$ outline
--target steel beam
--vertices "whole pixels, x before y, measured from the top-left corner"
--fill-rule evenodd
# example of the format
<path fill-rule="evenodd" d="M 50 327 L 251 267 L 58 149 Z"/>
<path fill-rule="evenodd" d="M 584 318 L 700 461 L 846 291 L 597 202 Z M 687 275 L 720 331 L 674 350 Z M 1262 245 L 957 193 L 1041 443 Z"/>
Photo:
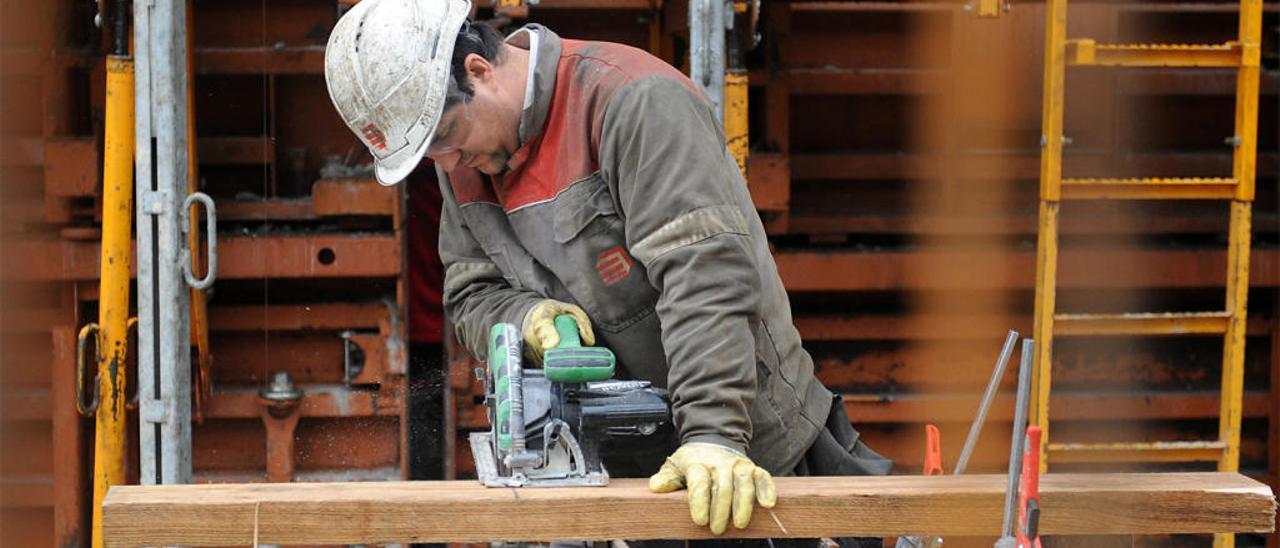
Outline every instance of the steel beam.
<path fill-rule="evenodd" d="M 856 252 L 852 251 L 817 252 L 781 251 L 774 256 L 787 290 L 796 291 L 1028 289 L 1034 288 L 1035 254 L 1024 251 L 955 251 Z M 1177 250 L 1089 249 L 1062 252 L 1059 288 L 1189 288 L 1222 286 L 1227 252 L 1184 249 Z M 1270 287 L 1280 283 L 1280 251 L 1273 249 L 1256 249 L 1251 264 L 1250 278 L 1254 287 Z"/>
<path fill-rule="evenodd" d="M 390 235 L 345 235 L 234 237 L 219 239 L 219 279 L 284 278 L 383 277 L 393 277 L 400 274 L 398 247 Z M 27 241 L 10 244 L 12 252 L 27 259 L 20 263 L 8 261 L 2 265 L 6 270 L 5 274 L 19 280 L 70 281 L 94 280 L 97 276 L 99 243 L 79 241 Z"/>
<path fill-rule="evenodd" d="M 314 183 L 311 190 L 313 211 L 319 216 L 353 215 L 367 215 L 390 216 L 397 210 L 397 193 L 379 184 L 373 179 L 324 179 Z"/>
<path fill-rule="evenodd" d="M 210 309 L 211 331 L 303 331 L 365 329 L 376 329 L 381 321 L 389 321 L 390 310 L 384 303 L 364 303 L 360 304 L 319 302 L 314 304 L 217 306 Z"/>
<path fill-rule="evenodd" d="M 1016 329 L 1021 332 L 1028 332 L 1032 323 L 1031 315 L 1005 314 L 963 314 L 945 315 L 935 314 L 925 315 L 905 313 L 899 314 L 869 314 L 821 315 L 796 312 L 794 323 L 804 341 L 945 340 L 985 340 L 993 338 L 992 327 Z M 1252 336 L 1269 334 L 1271 325 L 1276 319 L 1268 316 L 1255 315 L 1248 319 L 1247 332 Z M 1059 332 L 1058 336 L 1070 334 Z"/>
<path fill-rule="evenodd" d="M 376 391 L 355 389 L 341 384 L 306 385 L 295 414 L 304 418 L 332 418 L 378 416 L 398 416 L 403 400 L 399 390 Z M 240 389 L 217 390 L 212 393 L 205 412 L 207 419 L 253 419 L 259 416 L 260 403 L 257 388 Z"/>

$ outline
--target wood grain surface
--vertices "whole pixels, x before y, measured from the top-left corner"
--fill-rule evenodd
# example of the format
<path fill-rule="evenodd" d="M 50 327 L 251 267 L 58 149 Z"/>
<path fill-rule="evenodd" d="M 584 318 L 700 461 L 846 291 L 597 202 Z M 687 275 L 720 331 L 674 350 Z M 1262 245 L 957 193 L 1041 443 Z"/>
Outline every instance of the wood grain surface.
<path fill-rule="evenodd" d="M 401 542 L 471 542 L 492 540 L 687 539 L 710 537 L 709 532 L 690 523 L 683 492 L 660 495 L 649 493 L 645 480 L 619 479 L 602 488 L 554 488 L 490 489 L 471 481 L 255 484 L 224 484 L 112 487 L 103 505 L 107 546 L 185 545 L 322 544 L 375 544 Z M 1006 479 L 1001 475 L 778 478 L 778 505 L 771 511 L 757 508 L 749 529 L 731 530 L 725 536 L 754 537 L 892 536 L 901 534 L 998 535 Z M 1049 474 L 1041 478 L 1042 534 L 1150 534 L 1272 531 L 1276 501 L 1268 486 L 1235 473 L 1179 473 L 1175 474 Z"/>

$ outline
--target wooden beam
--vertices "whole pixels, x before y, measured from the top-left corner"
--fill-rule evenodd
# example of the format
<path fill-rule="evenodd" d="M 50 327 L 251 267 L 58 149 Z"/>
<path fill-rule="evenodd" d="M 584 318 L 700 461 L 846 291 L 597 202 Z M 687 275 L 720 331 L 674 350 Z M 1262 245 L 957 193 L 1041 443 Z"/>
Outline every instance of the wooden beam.
<path fill-rule="evenodd" d="M 689 522 L 685 492 L 652 495 L 643 479 L 615 480 L 606 488 L 487 489 L 474 482 L 414 482 L 136 486 L 113 487 L 104 502 L 104 532 L 107 546 L 128 547 L 144 545 L 361 544 L 503 540 L 710 538 L 708 531 Z M 818 478 L 777 478 L 779 501 L 773 512 L 758 510 L 749 528 L 725 536 L 748 537 L 894 536 L 904 534 L 997 535 L 1000 524 L 1006 478 L 997 475 L 925 477 L 913 476 Z M 1050 474 L 1041 478 L 1041 534 L 1149 534 L 1271 531 L 1274 525 L 1275 501 L 1268 486 L 1240 475 L 1227 473 L 1181 473 L 1177 474 Z"/>

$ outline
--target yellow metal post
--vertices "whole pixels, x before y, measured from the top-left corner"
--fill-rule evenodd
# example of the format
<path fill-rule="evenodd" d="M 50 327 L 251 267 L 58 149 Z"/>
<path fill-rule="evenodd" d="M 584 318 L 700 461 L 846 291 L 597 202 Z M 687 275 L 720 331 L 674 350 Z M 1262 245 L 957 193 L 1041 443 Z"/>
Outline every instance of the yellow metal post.
<path fill-rule="evenodd" d="M 133 184 L 132 175 L 134 144 L 134 68 L 131 58 L 112 54 L 107 60 L 106 112 L 104 142 L 103 215 L 99 315 L 99 357 L 97 379 L 100 402 L 97 409 L 93 477 L 93 547 L 102 547 L 102 501 L 110 486 L 123 484 L 125 479 L 125 448 L 126 360 L 130 291 Z"/>
<path fill-rule="evenodd" d="M 747 167 L 746 162 L 749 142 L 748 125 L 748 77 L 745 70 L 737 69 L 729 69 L 725 75 L 724 102 L 724 127 L 727 146 L 745 177 L 747 173 Z"/>
<path fill-rule="evenodd" d="M 742 49 L 751 40 L 749 26 L 739 15 L 749 13 L 747 2 L 734 1 L 731 16 L 735 21 L 726 31 L 726 66 L 724 76 L 723 101 L 723 127 L 727 147 L 732 155 L 745 179 L 747 175 L 747 159 L 749 144 L 749 131 L 748 102 L 749 80 L 742 56 Z"/>
<path fill-rule="evenodd" d="M 1050 438 L 1048 411 L 1050 392 L 1058 252 L 1058 217 L 1061 194 L 1066 31 L 1067 0 L 1049 0 L 1046 6 L 1045 67 L 1042 112 L 1042 133 L 1040 205 L 1037 254 L 1037 274 L 1033 336 L 1036 342 L 1036 350 L 1030 415 L 1032 421 L 1042 429 L 1040 466 L 1043 473 L 1048 469 L 1047 449 Z"/>

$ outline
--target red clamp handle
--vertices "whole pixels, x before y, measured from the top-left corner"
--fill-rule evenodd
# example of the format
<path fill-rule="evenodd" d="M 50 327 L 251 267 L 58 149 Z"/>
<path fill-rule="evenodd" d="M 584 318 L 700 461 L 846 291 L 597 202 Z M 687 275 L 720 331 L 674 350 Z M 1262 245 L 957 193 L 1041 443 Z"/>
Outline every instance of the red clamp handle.
<path fill-rule="evenodd" d="M 1017 548 L 1040 548 L 1041 544 L 1038 534 L 1038 524 L 1040 511 L 1038 491 L 1042 429 L 1037 426 L 1029 426 L 1026 433 L 1021 474 L 1019 502 L 1019 515 L 1015 529 Z"/>

